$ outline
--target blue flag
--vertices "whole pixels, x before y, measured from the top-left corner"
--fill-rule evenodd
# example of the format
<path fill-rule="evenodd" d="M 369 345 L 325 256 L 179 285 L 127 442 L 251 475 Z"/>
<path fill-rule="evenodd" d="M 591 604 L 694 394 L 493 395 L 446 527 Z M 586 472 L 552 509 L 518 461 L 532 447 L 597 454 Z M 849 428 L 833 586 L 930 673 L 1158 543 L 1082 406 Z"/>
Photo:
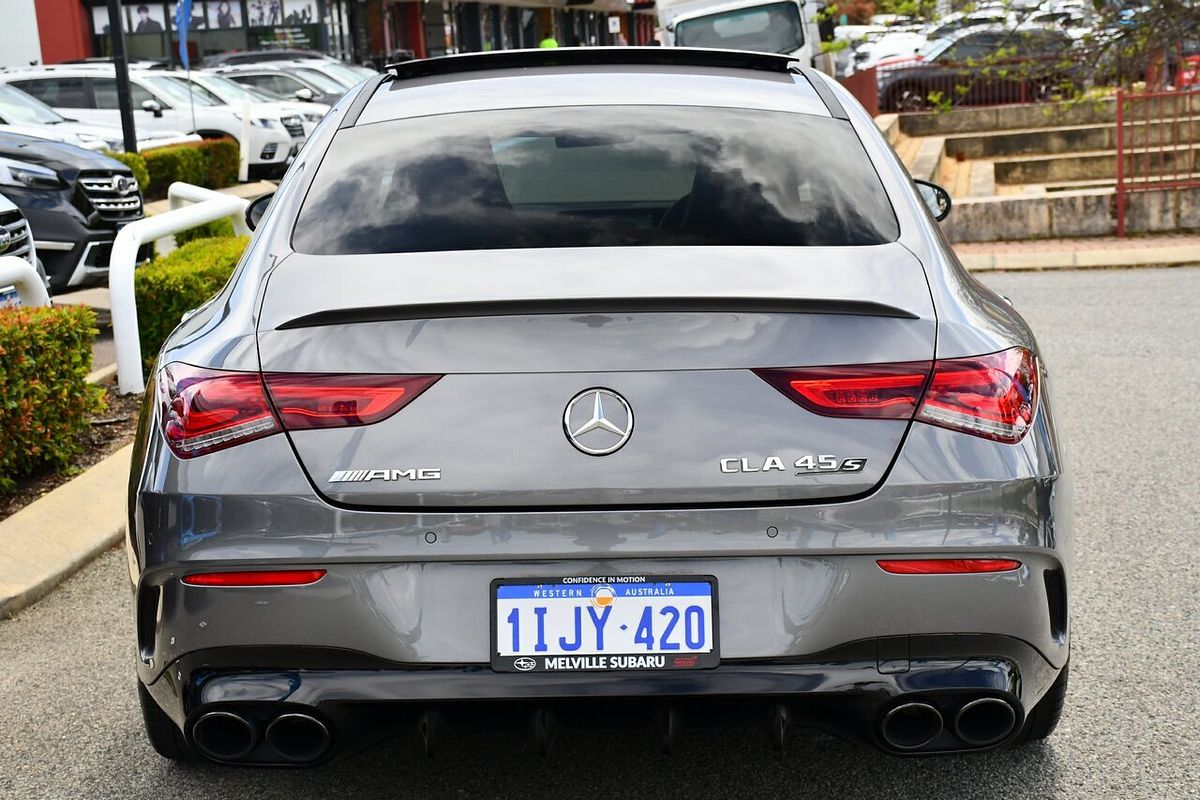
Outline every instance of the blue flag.
<path fill-rule="evenodd" d="M 190 69 L 187 45 L 188 32 L 192 13 L 192 0 L 180 0 L 177 5 L 174 20 L 179 39 L 179 54 L 182 65 L 185 70 Z"/>

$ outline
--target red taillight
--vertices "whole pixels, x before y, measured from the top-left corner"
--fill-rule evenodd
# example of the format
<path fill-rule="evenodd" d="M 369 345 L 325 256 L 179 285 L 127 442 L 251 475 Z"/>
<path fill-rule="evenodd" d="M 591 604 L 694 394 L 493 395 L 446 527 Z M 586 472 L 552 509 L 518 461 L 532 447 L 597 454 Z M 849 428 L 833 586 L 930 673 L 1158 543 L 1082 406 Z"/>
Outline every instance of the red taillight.
<path fill-rule="evenodd" d="M 176 363 L 164 368 L 159 375 L 158 388 L 161 403 L 164 434 L 172 450 L 182 458 L 189 458 L 264 437 L 279 431 L 280 427 L 269 405 L 260 376 L 256 373 L 214 371 Z"/>
<path fill-rule="evenodd" d="M 192 586 L 215 587 L 257 587 L 310 585 L 317 582 L 326 575 L 326 570 L 288 570 L 246 571 L 199 573 L 187 575 L 182 578 L 183 583 Z"/>
<path fill-rule="evenodd" d="M 915 559 L 877 560 L 878 567 L 891 574 L 912 575 L 991 573 L 1009 571 L 1017 569 L 1021 566 L 1021 562 L 1009 559 Z"/>
<path fill-rule="evenodd" d="M 442 376 L 363 375 L 270 373 L 263 376 L 268 390 L 285 428 L 289 430 L 366 425 L 381 421 L 394 414 L 435 383 Z"/>
<path fill-rule="evenodd" d="M 911 419 L 931 370 L 929 361 L 897 364 L 852 366 L 788 370 L 772 369 L 754 370 L 757 374 L 791 399 L 812 412 L 828 416 L 897 419 Z"/>
<path fill-rule="evenodd" d="M 394 414 L 438 380 L 441 376 L 312 374 L 271 373 L 263 377 L 256 373 L 217 371 L 176 363 L 163 367 L 158 382 L 164 435 L 172 450 L 181 458 L 191 458 L 257 439 L 285 430 L 354 426 L 376 423 Z"/>
<path fill-rule="evenodd" d="M 1032 423 L 1037 403 L 1038 377 L 1036 358 L 1029 350 L 1019 347 L 992 354 L 967 358 L 893 364 L 792 369 L 759 369 L 757 374 L 795 402 L 812 412 L 826 416 L 916 420 L 1006 443 L 1019 443 Z"/>
<path fill-rule="evenodd" d="M 1030 351 L 1019 347 L 983 356 L 937 361 L 930 384 L 917 415 L 920 421 L 1006 443 L 1015 443 L 1021 441 L 1032 422 L 1037 402 L 1038 380 L 1036 359 Z"/>

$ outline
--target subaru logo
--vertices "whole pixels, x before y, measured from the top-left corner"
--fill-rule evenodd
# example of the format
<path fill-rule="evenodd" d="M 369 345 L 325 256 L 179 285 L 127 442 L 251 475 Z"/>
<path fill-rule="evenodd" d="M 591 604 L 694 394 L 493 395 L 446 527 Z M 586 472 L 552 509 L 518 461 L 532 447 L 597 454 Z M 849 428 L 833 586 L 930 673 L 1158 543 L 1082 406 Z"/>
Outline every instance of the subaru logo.
<path fill-rule="evenodd" d="M 514 660 L 513 664 L 516 669 L 520 671 L 528 671 L 532 670 L 536 667 L 536 663 L 535 659 L 528 657 L 520 657 Z"/>
<path fill-rule="evenodd" d="M 630 405 L 622 396 L 607 388 L 593 388 L 582 391 L 569 401 L 565 410 L 563 419 L 564 431 L 571 444 L 583 453 L 596 456 L 608 455 L 620 449 L 628 440 L 632 432 L 634 419 Z"/>

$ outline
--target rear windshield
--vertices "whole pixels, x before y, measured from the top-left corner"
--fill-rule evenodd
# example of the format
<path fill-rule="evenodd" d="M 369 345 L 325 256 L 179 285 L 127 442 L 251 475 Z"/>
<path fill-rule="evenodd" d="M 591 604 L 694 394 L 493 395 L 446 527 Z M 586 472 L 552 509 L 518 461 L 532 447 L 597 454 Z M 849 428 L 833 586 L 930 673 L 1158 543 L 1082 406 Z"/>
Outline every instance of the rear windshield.
<path fill-rule="evenodd" d="M 691 107 L 613 107 L 565 107 L 475 112 L 399 120 L 344 129 L 337 134 L 319 168 L 296 224 L 292 241 L 296 251 L 315 254 L 351 254 L 459 250 L 615 246 L 714 245 L 828 246 L 881 244 L 898 238 L 898 224 L 879 179 L 852 128 L 842 120 L 789 113 Z"/>

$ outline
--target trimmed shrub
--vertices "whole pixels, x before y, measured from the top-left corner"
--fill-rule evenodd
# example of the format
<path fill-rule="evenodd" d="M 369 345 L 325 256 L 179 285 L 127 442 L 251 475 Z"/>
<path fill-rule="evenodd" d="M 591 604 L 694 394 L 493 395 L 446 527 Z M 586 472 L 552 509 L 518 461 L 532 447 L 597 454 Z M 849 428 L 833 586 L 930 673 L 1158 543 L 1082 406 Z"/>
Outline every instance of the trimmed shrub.
<path fill-rule="evenodd" d="M 97 332 L 94 312 L 83 306 L 63 306 L 51 308 L 20 308 L 0 311 L 0 494 L 13 490 L 17 480 L 42 469 L 67 467 L 82 450 L 82 434 L 90 428 L 90 416 L 103 408 L 103 391 L 84 380 L 91 369 L 93 340 Z"/>
<path fill-rule="evenodd" d="M 219 291 L 229 279 L 248 242 L 247 237 L 197 239 L 135 271 L 134 285 L 141 345 L 146 370 L 150 369 L 165 339 L 179 324 L 183 315 L 201 305 Z"/>
<path fill-rule="evenodd" d="M 134 153 L 116 153 L 105 150 L 105 155 L 124 164 L 130 168 L 141 189 L 144 193 L 150 182 L 149 175 L 144 158 L 140 154 Z"/>
<path fill-rule="evenodd" d="M 228 218 L 224 218 L 208 223 L 174 234 L 175 245 L 179 247 L 194 240 L 210 238 L 226 238 L 235 236 L 232 221 Z"/>
<path fill-rule="evenodd" d="M 167 190 L 172 182 L 181 181 L 215 190 L 237 184 L 240 159 L 240 147 L 233 138 L 223 137 L 153 149 L 140 154 L 127 154 L 107 153 L 111 157 L 131 166 L 147 201 L 161 199 L 167 197 Z"/>
<path fill-rule="evenodd" d="M 218 189 L 234 185 L 238 182 L 238 173 L 240 161 L 240 147 L 234 139 L 227 137 L 207 140 L 190 145 L 204 154 L 208 166 L 207 179 L 203 185 L 207 188 Z"/>

